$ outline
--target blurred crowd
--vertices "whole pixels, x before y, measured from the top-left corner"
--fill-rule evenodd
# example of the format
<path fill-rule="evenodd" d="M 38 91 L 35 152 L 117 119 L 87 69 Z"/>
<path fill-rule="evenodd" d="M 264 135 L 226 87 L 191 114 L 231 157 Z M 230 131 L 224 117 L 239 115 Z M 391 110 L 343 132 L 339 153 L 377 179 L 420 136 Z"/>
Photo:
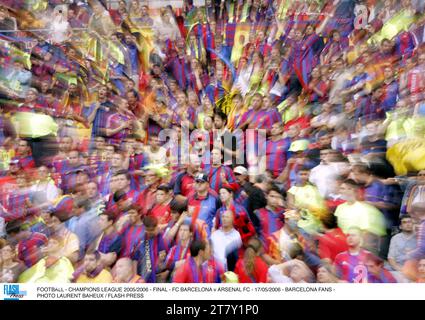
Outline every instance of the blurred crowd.
<path fill-rule="evenodd" d="M 214 283 L 218 282 L 261 283 L 337 282 L 368 283 L 425 282 L 425 2 L 420 0 L 224 0 L 144 1 L 0 0 L 0 282 L 41 283 L 126 283 L 159 282 Z"/>

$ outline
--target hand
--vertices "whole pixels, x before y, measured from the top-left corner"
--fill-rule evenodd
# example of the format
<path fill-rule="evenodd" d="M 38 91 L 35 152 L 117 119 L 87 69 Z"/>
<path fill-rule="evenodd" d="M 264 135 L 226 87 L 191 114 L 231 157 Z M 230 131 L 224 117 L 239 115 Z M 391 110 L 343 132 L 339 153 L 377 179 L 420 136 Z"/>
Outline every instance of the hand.
<path fill-rule="evenodd" d="M 220 175 L 221 177 L 222 182 L 225 184 L 226 184 L 228 183 L 225 172 L 222 171 Z"/>
<path fill-rule="evenodd" d="M 127 129 L 131 129 L 132 125 L 132 122 L 130 121 L 128 121 L 124 123 L 123 126 L 124 130 L 126 127 Z"/>
<path fill-rule="evenodd" d="M 297 161 L 297 159 L 292 157 L 293 158 L 291 158 L 287 161 L 287 165 L 292 165 L 296 163 Z"/>
<path fill-rule="evenodd" d="M 159 261 L 162 262 L 164 261 L 166 257 L 166 253 L 165 251 L 161 251 L 159 254 Z"/>

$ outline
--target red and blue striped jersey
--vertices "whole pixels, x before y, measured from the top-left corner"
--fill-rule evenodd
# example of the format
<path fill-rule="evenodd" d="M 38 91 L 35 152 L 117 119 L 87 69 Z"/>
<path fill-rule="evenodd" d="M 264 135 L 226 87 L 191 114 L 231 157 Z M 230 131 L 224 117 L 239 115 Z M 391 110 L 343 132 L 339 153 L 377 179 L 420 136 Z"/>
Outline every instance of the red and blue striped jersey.
<path fill-rule="evenodd" d="M 221 187 L 222 187 L 224 183 L 223 179 L 221 175 L 224 174 L 227 181 L 230 186 L 236 190 L 240 187 L 239 186 L 236 181 L 236 179 L 233 172 L 231 168 L 226 166 L 222 166 L 218 167 L 210 167 L 206 174 L 208 174 L 211 189 L 212 189 L 216 192 L 218 192 Z"/>
<path fill-rule="evenodd" d="M 190 242 L 187 242 L 189 243 L 185 246 L 184 246 L 180 243 L 171 247 L 166 258 L 165 264 L 167 269 L 170 270 L 174 270 L 175 266 L 175 263 L 181 260 L 188 259 L 186 258 L 190 257 L 190 252 L 189 248 L 190 246 Z"/>
<path fill-rule="evenodd" d="M 198 267 L 193 257 L 188 257 L 183 265 L 178 268 L 172 280 L 173 283 L 203 283 L 203 277 L 202 266 Z"/>
<path fill-rule="evenodd" d="M 119 254 L 120 258 L 125 257 L 130 257 L 131 259 L 135 259 L 136 253 L 138 246 L 144 237 L 144 230 L 145 228 L 143 224 L 139 225 L 132 225 L 125 229 L 123 233 L 120 235 L 121 245 L 119 249 Z"/>
<path fill-rule="evenodd" d="M 227 23 L 225 27 L 225 42 L 226 46 L 233 47 L 234 45 L 234 41 L 236 30 L 237 24 L 235 23 Z"/>
<path fill-rule="evenodd" d="M 272 139 L 267 140 L 266 145 L 266 160 L 267 162 L 266 167 L 268 171 L 272 172 L 274 178 L 278 177 L 282 172 L 286 166 L 287 158 L 287 154 L 290 144 L 290 139 L 286 138 L 284 139 L 280 139 L 276 141 L 270 140 Z"/>
<path fill-rule="evenodd" d="M 280 229 L 284 226 L 284 209 L 280 208 L 275 211 L 271 211 L 270 209 L 265 208 L 261 208 L 254 212 L 258 218 L 259 224 L 257 232 L 260 236 L 260 237 L 264 242 L 273 233 Z"/>
<path fill-rule="evenodd" d="M 367 273 L 365 264 L 367 257 L 370 253 L 367 251 L 361 249 L 358 255 L 351 255 L 348 251 L 340 253 L 335 257 L 334 264 L 336 272 L 337 277 L 342 280 L 352 283 L 355 282 L 359 283 L 366 281 Z"/>
<path fill-rule="evenodd" d="M 28 268 L 36 264 L 42 257 L 40 249 L 41 247 L 46 245 L 48 241 L 47 237 L 43 234 L 34 232 L 25 240 L 21 240 L 18 244 L 18 256 L 19 260 L 23 261 Z"/>
<path fill-rule="evenodd" d="M 194 189 L 194 185 L 195 181 L 193 176 L 188 174 L 187 172 L 184 172 L 179 174 L 176 178 L 176 180 L 174 186 L 174 195 L 181 195 L 185 197 L 187 197 Z"/>
<path fill-rule="evenodd" d="M 194 212 L 192 215 L 192 222 L 195 222 L 197 220 L 201 220 L 207 224 L 208 234 L 209 237 L 213 224 L 213 220 L 215 216 L 217 209 L 219 206 L 219 202 L 216 194 L 210 191 L 206 197 L 199 197 L 196 193 L 188 197 L 188 207 L 194 207 Z"/>
<path fill-rule="evenodd" d="M 221 278 L 225 271 L 224 267 L 220 262 L 213 258 L 212 258 L 202 264 L 202 270 L 203 282 L 206 283 L 222 283 Z"/>

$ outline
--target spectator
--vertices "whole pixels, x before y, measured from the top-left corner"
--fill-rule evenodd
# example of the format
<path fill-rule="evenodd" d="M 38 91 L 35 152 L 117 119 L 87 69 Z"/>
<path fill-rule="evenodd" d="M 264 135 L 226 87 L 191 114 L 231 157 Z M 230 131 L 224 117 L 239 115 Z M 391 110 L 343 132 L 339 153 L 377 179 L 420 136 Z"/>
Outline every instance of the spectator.
<path fill-rule="evenodd" d="M 112 283 L 112 276 L 109 271 L 105 270 L 101 263 L 101 256 L 97 251 L 92 253 L 86 253 L 83 265 L 75 272 L 73 276 L 74 282 L 79 283 Z"/>

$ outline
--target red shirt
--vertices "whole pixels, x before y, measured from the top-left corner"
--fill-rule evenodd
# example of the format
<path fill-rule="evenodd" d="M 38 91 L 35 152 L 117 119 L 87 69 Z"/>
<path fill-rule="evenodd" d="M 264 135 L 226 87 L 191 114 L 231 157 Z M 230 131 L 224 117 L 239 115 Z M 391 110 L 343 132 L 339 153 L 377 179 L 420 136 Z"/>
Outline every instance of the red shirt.
<path fill-rule="evenodd" d="M 148 187 L 141 192 L 139 197 L 138 198 L 137 203 L 141 206 L 143 215 L 147 214 L 150 209 L 154 207 L 156 198 L 156 189 L 152 190 Z"/>
<path fill-rule="evenodd" d="M 239 283 L 267 283 L 267 278 L 268 266 L 261 258 L 257 256 L 254 262 L 254 271 L 252 275 L 249 275 L 246 271 L 244 264 L 244 260 L 242 258 L 238 260 L 234 272 L 238 275 L 239 279 Z"/>
<path fill-rule="evenodd" d="M 292 125 L 296 124 L 300 125 L 300 128 L 303 129 L 310 128 L 310 118 L 307 116 L 304 116 L 293 119 L 289 121 L 285 124 L 284 129 L 286 132 Z"/>
<path fill-rule="evenodd" d="M 343 252 L 339 254 L 335 257 L 334 264 L 338 278 L 345 281 L 353 283 L 359 283 L 366 282 L 368 273 L 366 268 L 365 263 L 367 257 L 370 253 L 367 251 L 362 249 L 357 255 L 350 254 L 348 251 Z"/>
<path fill-rule="evenodd" d="M 326 232 L 324 235 L 319 237 L 319 255 L 321 259 L 329 259 L 334 262 L 336 256 L 340 253 L 348 250 L 348 246 L 346 243 L 346 236 L 339 227 Z"/>
<path fill-rule="evenodd" d="M 158 221 L 159 224 L 167 224 L 170 222 L 171 218 L 171 212 L 170 205 L 169 203 L 167 204 L 156 204 L 152 209 L 149 214 L 151 216 L 155 217 Z"/>
<path fill-rule="evenodd" d="M 203 281 L 202 268 L 197 266 L 195 262 L 194 258 L 190 257 L 186 259 L 184 264 L 178 268 L 175 274 L 172 282 L 175 283 L 203 283 Z"/>

